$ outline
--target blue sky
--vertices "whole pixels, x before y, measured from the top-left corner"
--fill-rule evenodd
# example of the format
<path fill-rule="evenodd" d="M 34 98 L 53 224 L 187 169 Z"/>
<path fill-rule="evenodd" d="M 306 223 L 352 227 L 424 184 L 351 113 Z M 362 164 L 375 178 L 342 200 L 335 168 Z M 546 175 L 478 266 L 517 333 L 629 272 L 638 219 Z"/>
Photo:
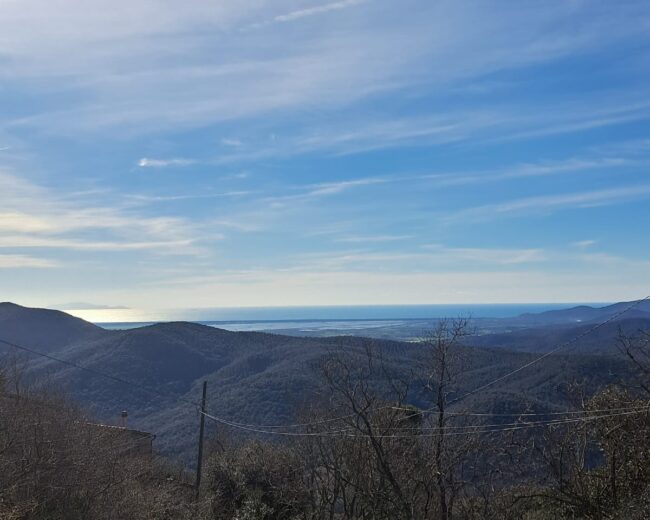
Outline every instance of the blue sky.
<path fill-rule="evenodd" d="M 188 1 L 0 0 L 0 298 L 34 306 L 72 302 L 143 308 L 231 306 L 613 301 L 643 297 L 650 291 L 650 175 L 650 7 L 647 2 L 573 1 L 505 2 L 348 0 L 332 1 Z"/>

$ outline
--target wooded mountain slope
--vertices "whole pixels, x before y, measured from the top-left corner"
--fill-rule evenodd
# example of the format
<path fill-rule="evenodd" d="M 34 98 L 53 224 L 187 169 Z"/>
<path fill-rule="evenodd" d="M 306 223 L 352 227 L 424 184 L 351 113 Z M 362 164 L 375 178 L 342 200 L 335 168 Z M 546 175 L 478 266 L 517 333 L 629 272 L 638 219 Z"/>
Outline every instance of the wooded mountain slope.
<path fill-rule="evenodd" d="M 316 366 L 323 355 L 339 348 L 362 354 L 365 346 L 371 344 L 382 352 L 386 365 L 392 370 L 409 371 L 416 367 L 425 349 L 420 344 L 347 337 L 323 338 L 303 338 L 252 332 L 233 332 L 186 322 L 164 323 L 123 331 L 108 331 L 58 311 L 26 308 L 6 303 L 0 305 L 0 338 L 136 384 L 130 385 L 45 358 L 15 351 L 28 373 L 57 387 L 62 387 L 101 420 L 114 423 L 121 410 L 129 410 L 130 426 L 150 431 L 157 435 L 157 446 L 165 452 L 189 460 L 194 448 L 198 419 L 195 403 L 199 401 L 201 381 L 208 380 L 208 409 L 212 413 L 230 420 L 265 425 L 291 421 L 302 407 L 321 398 L 321 384 Z M 566 385 L 573 381 L 583 381 L 588 392 L 631 377 L 631 369 L 624 358 L 582 355 L 553 356 L 461 402 L 459 406 L 485 411 L 556 410 L 566 407 Z M 463 351 L 463 372 L 455 392 L 460 396 L 534 359 L 536 355 L 503 349 L 466 347 Z M 515 336 L 503 336 L 491 344 L 514 349 L 520 347 Z M 561 328 L 544 345 L 572 335 L 582 329 Z M 542 337 L 543 333 L 536 330 L 532 337 Z M 485 342 L 480 338 L 470 338 L 477 343 Z M 4 346 L 3 352 L 12 352 L 11 348 Z M 520 340 L 530 341 L 530 335 Z"/>

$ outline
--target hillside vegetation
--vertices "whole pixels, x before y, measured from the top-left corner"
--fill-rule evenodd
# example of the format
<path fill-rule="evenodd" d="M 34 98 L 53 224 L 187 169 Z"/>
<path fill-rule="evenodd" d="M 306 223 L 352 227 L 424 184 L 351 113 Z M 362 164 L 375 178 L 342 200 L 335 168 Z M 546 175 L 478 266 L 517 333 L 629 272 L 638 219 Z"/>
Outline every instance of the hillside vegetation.
<path fill-rule="evenodd" d="M 418 345 L 356 340 L 344 345 L 335 339 L 324 345 L 310 367 L 314 397 L 302 395 L 294 424 L 228 425 L 221 414 L 208 413 L 207 420 L 220 426 L 211 432 L 198 500 L 191 473 L 158 459 L 155 455 L 132 447 L 127 429 L 101 427 L 35 375 L 26 378 L 19 358 L 7 357 L 0 375 L 0 517 L 15 519 L 84 518 L 316 520 L 335 519 L 532 519 L 571 518 L 644 520 L 650 513 L 650 336 L 646 333 L 621 338 L 621 364 L 628 377 L 606 387 L 593 377 L 604 357 L 549 358 L 553 370 L 535 370 L 537 379 L 514 374 L 507 380 L 531 383 L 529 391 L 518 395 L 503 382 L 487 393 L 495 379 L 481 378 L 482 371 L 506 375 L 517 367 L 500 364 L 496 373 L 487 358 L 502 351 L 474 350 L 462 346 L 468 332 L 465 321 L 444 321 Z M 228 347 L 248 353 L 224 363 L 232 377 L 253 377 L 278 361 L 264 356 L 234 336 Z M 167 344 L 184 337 L 175 324 L 139 332 L 144 335 L 164 330 Z M 201 342 L 197 340 L 189 351 L 201 352 Z M 581 358 L 583 371 L 568 362 Z M 517 353 L 510 361 L 532 359 Z M 491 413 L 476 406 L 492 403 Z M 271 341 L 266 335 L 259 335 L 260 342 Z M 194 364 L 185 373 L 193 377 Z M 474 379 L 469 391 L 468 372 Z M 194 333 L 209 333 L 199 326 Z M 266 350 L 282 347 L 269 343 Z"/>
<path fill-rule="evenodd" d="M 134 427 L 157 433 L 157 447 L 168 455 L 187 462 L 192 462 L 198 418 L 195 405 L 200 396 L 202 381 L 208 380 L 208 409 L 235 422 L 263 424 L 283 424 L 292 421 L 305 404 L 322 398 L 323 390 L 315 368 L 322 356 L 341 348 L 353 355 L 361 355 L 369 344 L 381 350 L 385 363 L 396 369 L 408 369 L 418 364 L 425 352 L 421 344 L 349 337 L 303 338 L 252 332 L 233 332 L 186 322 L 165 323 L 123 331 L 108 331 L 58 311 L 26 308 L 11 304 L 0 304 L 0 338 L 84 367 L 87 371 L 15 349 L 13 353 L 21 359 L 27 376 L 63 389 L 95 417 L 111 425 L 125 408 Z M 484 411 L 532 409 L 539 412 L 561 410 L 567 406 L 566 385 L 572 381 L 582 381 L 590 394 L 610 384 L 630 379 L 632 367 L 621 355 L 604 360 L 597 356 L 575 355 L 568 351 L 566 356 L 553 356 L 531 370 L 523 371 L 469 398 L 467 404 Z M 534 359 L 535 355 L 503 349 L 473 348 L 462 345 L 464 365 L 457 384 L 459 394 L 480 386 Z M 616 323 L 606 330 L 609 347 L 616 344 Z M 519 345 L 543 335 L 538 328 L 528 337 L 520 338 Z M 92 370 L 119 377 L 119 381 L 97 376 Z M 482 337 L 465 337 L 464 344 L 478 342 Z M 560 334 L 570 335 L 571 331 L 562 329 Z M 418 396 L 413 396 L 412 403 L 418 405 Z M 127 385 L 122 381 L 133 382 L 139 386 Z M 13 352 L 3 344 L 4 352 Z M 548 334 L 559 334 L 554 328 Z"/>

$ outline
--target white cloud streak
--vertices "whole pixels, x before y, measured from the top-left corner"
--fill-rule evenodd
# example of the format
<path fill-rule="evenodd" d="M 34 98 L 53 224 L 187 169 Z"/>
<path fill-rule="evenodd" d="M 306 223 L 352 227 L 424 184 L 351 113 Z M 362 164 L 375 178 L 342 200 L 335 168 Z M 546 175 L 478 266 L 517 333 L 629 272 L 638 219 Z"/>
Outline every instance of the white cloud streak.
<path fill-rule="evenodd" d="M 621 94 L 594 95 L 586 99 L 574 100 L 570 103 L 553 103 L 544 107 L 541 101 L 534 108 L 501 106 L 497 108 L 485 109 L 450 108 L 435 114 L 417 115 L 393 115 L 380 119 L 363 114 L 352 117 L 345 115 L 338 118 L 336 123 L 320 123 L 315 127 L 299 126 L 290 133 L 272 141 L 265 138 L 256 140 L 251 136 L 252 145 L 247 153 L 236 151 L 222 155 L 213 161 L 217 164 L 248 163 L 270 158 L 282 158 L 319 153 L 337 156 L 343 156 L 393 148 L 445 146 L 454 144 L 466 146 L 492 144 L 574 133 L 603 127 L 614 126 L 632 122 L 650 120 L 650 105 L 645 92 Z M 644 143 L 638 143 L 638 148 L 643 151 Z"/>
<path fill-rule="evenodd" d="M 559 175 L 571 172 L 591 171 L 612 168 L 619 168 L 639 166 L 640 162 L 622 157 L 588 158 L 573 157 L 559 161 L 522 164 L 497 170 L 468 173 L 449 173 L 424 175 L 419 178 L 434 180 L 436 184 L 449 186 L 477 184 L 527 178 Z"/>
<path fill-rule="evenodd" d="M 583 249 L 585 249 L 597 244 L 597 240 L 586 239 L 588 240 L 584 240 L 573 242 L 571 245 L 578 248 Z"/>
<path fill-rule="evenodd" d="M 296 10 L 283 14 L 274 16 L 272 19 L 250 25 L 246 30 L 260 29 L 269 25 L 276 23 L 281 23 L 292 22 L 304 18 L 327 13 L 333 11 L 338 11 L 363 4 L 370 0 L 342 0 L 340 1 L 323 4 L 308 8 Z"/>
<path fill-rule="evenodd" d="M 220 140 L 221 144 L 225 146 L 237 148 L 243 146 L 243 142 L 242 141 L 238 139 L 228 138 L 224 138 Z"/>
<path fill-rule="evenodd" d="M 196 161 L 191 159 L 179 158 L 167 159 L 163 159 L 141 158 L 137 163 L 139 167 L 144 168 L 163 168 L 171 166 L 188 166 L 196 163 Z"/>
<path fill-rule="evenodd" d="M 451 272 L 457 269 L 471 267 L 479 271 L 520 266 L 541 264 L 550 260 L 547 254 L 542 248 L 477 248 L 449 247 L 441 245 L 426 245 L 419 249 L 401 249 L 397 251 L 375 251 L 361 250 L 327 253 L 314 253 L 301 255 L 293 259 L 293 263 L 281 270 L 296 271 L 347 271 L 370 272 L 384 271 L 403 272 Z"/>
<path fill-rule="evenodd" d="M 253 191 L 238 190 L 232 191 L 214 193 L 190 194 L 182 195 L 157 195 L 135 194 L 125 194 L 124 198 L 137 204 L 140 203 L 144 204 L 162 202 L 170 202 L 187 200 L 206 199 L 231 198 L 247 196 L 257 193 Z"/>
<path fill-rule="evenodd" d="M 169 254 L 184 254 L 194 245 L 192 240 L 156 241 L 104 241 L 80 240 L 52 237 L 25 236 L 18 235 L 16 236 L 0 236 L 0 248 L 10 248 L 14 249 L 33 248 L 85 251 L 165 251 Z"/>
<path fill-rule="evenodd" d="M 6 172 L 0 172 L 0 188 L 3 192 L 3 207 L 0 211 L 0 247 L 7 249 L 16 247 L 105 251 L 148 250 L 173 251 L 178 254 L 196 254 L 196 232 L 185 218 L 162 216 L 144 216 L 129 208 L 116 206 L 90 206 L 69 200 L 51 191 Z M 211 238 L 222 238 L 216 232 Z"/>
<path fill-rule="evenodd" d="M 650 198 L 650 185 L 639 185 L 616 188 L 539 196 L 522 198 L 495 204 L 490 204 L 461 210 L 449 216 L 446 220 L 457 222 L 463 220 L 487 219 L 524 213 L 547 213 L 561 210 L 589 208 L 612 205 L 634 200 L 642 200 Z"/>
<path fill-rule="evenodd" d="M 291 21 L 306 17 L 329 12 L 332 11 L 344 9 L 365 3 L 369 0 L 344 0 L 326 4 L 322 4 L 314 7 L 293 11 L 284 15 L 279 15 L 274 17 L 274 21 L 283 22 Z"/>
<path fill-rule="evenodd" d="M 0 269 L 47 269 L 59 267 L 58 263 L 49 259 L 17 254 L 0 254 Z"/>
<path fill-rule="evenodd" d="M 512 265 L 535 263 L 542 262 L 548 259 L 543 250 L 538 248 L 518 249 L 473 248 L 452 248 L 433 245 L 424 247 L 430 250 L 440 257 L 450 261 L 469 261 L 481 264 Z"/>
<path fill-rule="evenodd" d="M 343 237 L 336 239 L 337 242 L 350 243 L 373 243 L 390 242 L 406 240 L 414 237 L 411 235 L 368 235 L 366 236 L 349 236 Z"/>
<path fill-rule="evenodd" d="M 340 194 L 354 188 L 382 184 L 393 181 L 389 178 L 375 177 L 366 177 L 357 179 L 339 181 L 327 183 L 319 183 L 297 188 L 304 191 L 301 193 L 290 195 L 282 195 L 264 198 L 263 200 L 275 208 L 285 207 L 288 202 L 306 202 L 313 199 Z"/>

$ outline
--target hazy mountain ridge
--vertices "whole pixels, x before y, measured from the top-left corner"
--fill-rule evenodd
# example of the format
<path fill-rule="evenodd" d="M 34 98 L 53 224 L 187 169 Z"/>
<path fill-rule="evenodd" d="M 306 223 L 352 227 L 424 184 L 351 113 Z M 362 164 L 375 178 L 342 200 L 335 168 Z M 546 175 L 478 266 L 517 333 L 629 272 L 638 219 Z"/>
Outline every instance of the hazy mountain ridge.
<path fill-rule="evenodd" d="M 526 313 L 514 319 L 519 323 L 533 326 L 540 325 L 563 324 L 600 321 L 606 319 L 615 314 L 623 312 L 631 306 L 634 302 L 621 302 L 601 307 L 593 307 L 584 305 L 566 309 L 547 311 L 536 314 Z M 640 317 L 650 319 L 650 300 L 646 300 L 639 303 L 633 308 L 624 314 L 628 317 Z"/>
<path fill-rule="evenodd" d="M 95 325 L 58 310 L 31 308 L 21 306 L 8 302 L 1 302 L 0 307 L 0 330 L 2 334 L 2 338 L 8 341 L 27 342 L 27 346 L 40 347 L 44 352 L 57 350 L 77 341 L 89 341 L 103 336 L 106 331 Z"/>
<path fill-rule="evenodd" d="M 102 420 L 113 421 L 122 409 L 128 409 L 132 426 L 158 434 L 158 446 L 170 453 L 190 455 L 195 439 L 198 416 L 194 404 L 199 401 L 201 381 L 208 380 L 209 411 L 232 420 L 260 424 L 276 424 L 292 420 L 296 410 L 308 402 L 319 398 L 319 384 L 313 368 L 324 354 L 339 348 L 361 356 L 367 343 L 381 348 L 387 366 L 397 371 L 413 368 L 424 352 L 422 344 L 352 337 L 309 338 L 253 332 L 233 332 L 187 322 L 164 323 L 122 331 L 107 331 L 61 312 L 3 304 L 0 308 L 0 337 L 71 362 L 142 385 L 134 387 L 47 359 L 30 357 L 29 371 L 52 384 L 64 387 Z M 624 359 L 569 355 L 549 358 L 531 370 L 523 371 L 497 385 L 472 396 L 463 404 L 479 410 L 518 411 L 532 407 L 539 412 L 565 407 L 564 385 L 571 380 L 584 380 L 590 391 L 631 375 Z M 458 395 L 484 384 L 534 359 L 536 355 L 499 348 L 487 348 L 485 343 L 479 348 L 463 348 L 464 367 L 458 390 Z M 531 329 L 535 334 L 496 336 L 491 344 L 515 349 L 518 342 L 544 335 L 543 329 Z M 554 333 L 558 338 L 576 333 L 572 328 L 564 327 Z M 470 344 L 480 344 L 486 337 L 471 338 Z M 415 397 L 415 404 L 427 406 Z"/>

